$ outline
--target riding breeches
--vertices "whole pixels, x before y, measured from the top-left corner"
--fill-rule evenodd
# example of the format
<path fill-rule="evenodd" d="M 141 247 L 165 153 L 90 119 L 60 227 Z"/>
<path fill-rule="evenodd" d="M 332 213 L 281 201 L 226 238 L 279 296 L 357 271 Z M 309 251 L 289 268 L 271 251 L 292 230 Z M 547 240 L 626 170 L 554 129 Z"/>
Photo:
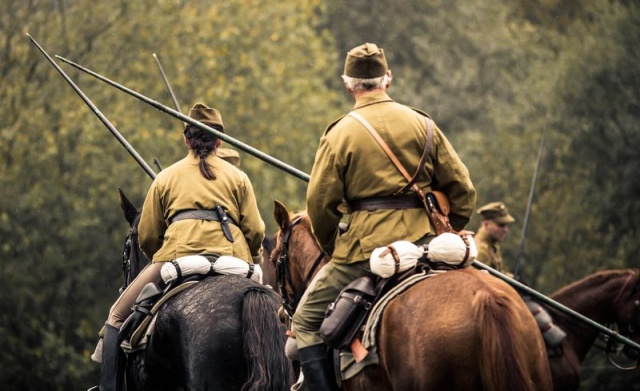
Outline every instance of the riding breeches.
<path fill-rule="evenodd" d="M 132 308 L 137 298 L 144 287 L 151 282 L 158 284 L 162 281 L 161 273 L 160 272 L 164 262 L 156 262 L 146 266 L 122 293 L 111 308 L 108 316 L 107 323 L 119 330 L 123 323 L 132 312 Z"/>
<path fill-rule="evenodd" d="M 298 349 L 323 343 L 323 341 L 319 334 L 319 330 L 325 316 L 326 309 L 332 302 L 336 300 L 343 288 L 356 279 L 365 275 L 370 274 L 370 268 L 368 260 L 349 264 L 339 264 L 334 262 L 330 262 L 321 269 L 307 292 L 301 301 L 293 317 L 293 327 L 296 338 Z"/>

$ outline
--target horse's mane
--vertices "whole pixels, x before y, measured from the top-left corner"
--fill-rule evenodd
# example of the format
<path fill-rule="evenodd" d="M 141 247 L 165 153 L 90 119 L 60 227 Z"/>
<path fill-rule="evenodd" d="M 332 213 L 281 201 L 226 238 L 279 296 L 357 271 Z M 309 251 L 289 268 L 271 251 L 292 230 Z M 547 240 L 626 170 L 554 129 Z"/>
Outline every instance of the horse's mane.
<path fill-rule="evenodd" d="M 623 269 L 619 270 L 608 270 L 596 272 L 557 290 L 557 291 L 549 296 L 553 298 L 562 297 L 572 297 L 582 292 L 589 290 L 594 287 L 602 287 L 606 282 L 621 276 L 627 275 L 631 273 L 638 275 L 640 274 L 640 269 Z"/>
<path fill-rule="evenodd" d="M 305 221 L 310 227 L 310 223 L 307 211 L 304 209 L 293 213 L 291 216 L 291 219 L 292 221 L 296 219 L 296 218 L 300 218 Z"/>

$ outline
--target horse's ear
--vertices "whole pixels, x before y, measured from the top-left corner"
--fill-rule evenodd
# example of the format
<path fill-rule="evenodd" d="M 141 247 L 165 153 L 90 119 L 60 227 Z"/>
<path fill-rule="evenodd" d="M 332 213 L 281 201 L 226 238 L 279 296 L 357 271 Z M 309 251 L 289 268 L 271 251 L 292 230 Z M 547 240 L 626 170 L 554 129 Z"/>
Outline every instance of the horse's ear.
<path fill-rule="evenodd" d="M 125 195 L 122 189 L 118 188 L 119 194 L 120 204 L 122 209 L 124 213 L 125 219 L 129 222 L 130 226 L 134 221 L 138 213 L 138 209 L 131 203 Z"/>
<path fill-rule="evenodd" d="M 286 229 L 290 224 L 290 219 L 289 212 L 285 205 L 281 202 L 277 200 L 274 200 L 274 218 L 276 222 L 280 229 Z"/>

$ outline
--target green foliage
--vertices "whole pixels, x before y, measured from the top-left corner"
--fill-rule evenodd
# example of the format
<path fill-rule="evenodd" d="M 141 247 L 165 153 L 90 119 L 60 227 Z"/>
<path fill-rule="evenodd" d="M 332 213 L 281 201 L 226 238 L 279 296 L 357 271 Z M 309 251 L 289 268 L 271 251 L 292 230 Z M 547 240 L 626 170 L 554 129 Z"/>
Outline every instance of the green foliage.
<path fill-rule="evenodd" d="M 139 206 L 151 181 L 23 34 L 28 32 L 51 54 L 61 55 L 174 108 L 151 53 L 157 53 L 184 113 L 198 100 L 221 110 L 228 134 L 305 172 L 310 172 L 318 140 L 325 126 L 352 105 L 339 79 L 347 49 L 364 42 L 375 42 L 384 48 L 395 79 L 389 94 L 396 100 L 427 111 L 449 137 L 470 170 L 479 195 L 479 204 L 499 199 L 506 201 L 517 220 L 502 250 L 509 266 L 513 267 L 518 245 L 525 243 L 521 267 L 524 281 L 545 294 L 597 270 L 637 266 L 638 182 L 640 135 L 635 129 L 640 113 L 640 50 L 640 6 L 628 1 L 591 0 L 586 2 L 546 1 L 399 0 L 393 3 L 375 0 L 331 1 L 222 1 L 55 2 L 36 0 L 28 2 L 8 1 L 0 3 L 0 112 L 4 113 L 0 133 L 0 257 L 3 271 L 0 275 L 0 347 L 4 353 L 0 381 L 7 389 L 82 389 L 97 377 L 97 366 L 88 360 L 98 332 L 120 284 L 120 250 L 127 227 L 117 202 L 118 186 Z M 63 68 L 148 163 L 157 157 L 164 167 L 186 155 L 179 121 L 62 63 Z M 273 232 L 273 199 L 281 199 L 294 209 L 304 208 L 305 183 L 241 151 L 242 166 L 252 180 L 268 231 Z M 607 366 L 594 351 L 580 389 L 599 390 L 604 383 L 632 389 L 635 375 L 599 369 Z M 544 131 L 545 140 L 525 241 L 521 243 L 524 216 L 539 144 Z M 475 216 L 469 227 L 474 230 L 480 222 Z"/>
<path fill-rule="evenodd" d="M 333 76 L 329 70 L 337 61 L 330 50 L 331 37 L 317 28 L 323 8 L 321 2 L 230 1 L 219 4 L 145 1 L 131 2 L 2 2 L 0 30 L 3 36 L 0 105 L 5 120 L 0 128 L 1 177 L 0 224 L 2 271 L 0 275 L 0 293 L 6 299 L 1 303 L 0 341 L 3 357 L 0 381 L 5 389 L 84 389 L 97 380 L 97 365 L 88 361 L 100 328 L 120 284 L 120 251 L 127 226 L 117 202 L 117 187 L 122 188 L 139 207 L 151 181 L 24 35 L 28 31 L 51 55 L 59 54 L 161 102 L 172 106 L 151 53 L 158 53 L 184 111 L 198 100 L 221 109 L 231 136 L 309 171 L 321 131 L 329 120 L 337 114 L 335 93 L 327 90 L 326 79 Z M 165 167 L 185 155 L 180 122 L 59 62 L 72 78 L 148 163 L 156 156 Z M 273 198 L 290 199 L 303 208 L 305 184 L 243 153 L 243 167 L 254 182 L 264 220 L 272 225 Z"/>

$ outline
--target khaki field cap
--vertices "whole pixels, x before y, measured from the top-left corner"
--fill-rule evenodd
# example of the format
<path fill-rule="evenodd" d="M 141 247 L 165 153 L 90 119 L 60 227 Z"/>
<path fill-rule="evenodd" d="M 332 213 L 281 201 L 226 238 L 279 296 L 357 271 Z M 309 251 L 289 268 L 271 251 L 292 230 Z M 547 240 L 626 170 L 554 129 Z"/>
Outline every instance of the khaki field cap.
<path fill-rule="evenodd" d="M 513 223 L 516 220 L 509 214 L 508 209 L 503 202 L 498 201 L 487 204 L 478 209 L 477 213 L 481 215 L 484 220 L 491 220 L 499 224 Z"/>
<path fill-rule="evenodd" d="M 240 167 L 240 163 L 241 159 L 239 154 L 236 150 L 225 148 L 220 148 L 216 150 L 216 155 L 221 158 L 225 160 L 233 165 L 237 167 Z"/>
<path fill-rule="evenodd" d="M 347 55 L 344 68 L 344 75 L 355 78 L 364 79 L 371 79 L 381 77 L 386 73 L 388 69 L 386 59 L 383 50 L 373 43 L 366 43 L 350 50 Z"/>
<path fill-rule="evenodd" d="M 208 107 L 202 103 L 198 102 L 190 109 L 189 113 L 189 117 L 209 126 L 219 126 L 224 132 L 224 127 L 221 115 L 219 111 L 213 108 Z"/>

